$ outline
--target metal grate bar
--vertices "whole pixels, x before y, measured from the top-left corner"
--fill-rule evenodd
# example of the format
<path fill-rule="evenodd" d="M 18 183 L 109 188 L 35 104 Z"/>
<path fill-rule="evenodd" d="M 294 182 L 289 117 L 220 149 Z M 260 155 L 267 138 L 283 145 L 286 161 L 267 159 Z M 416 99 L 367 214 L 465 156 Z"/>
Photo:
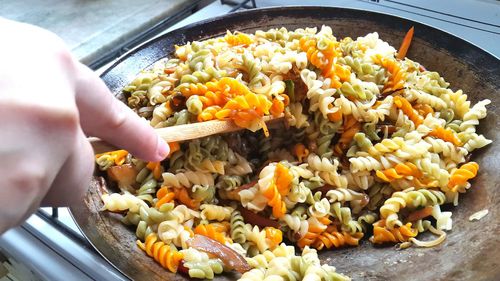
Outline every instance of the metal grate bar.
<path fill-rule="evenodd" d="M 238 10 L 242 8 L 246 9 L 250 9 L 257 8 L 256 1 L 254 0 L 244 0 L 240 2 L 239 2 L 232 0 L 221 0 L 221 4 L 226 5 L 235 6 L 228 12 L 230 13 Z M 251 2 L 251 5 L 247 3 Z"/>
<path fill-rule="evenodd" d="M 80 234 L 76 232 L 76 231 L 69 227 L 64 223 L 59 220 L 57 216 L 58 215 L 54 216 L 54 209 L 58 212 L 56 208 L 52 208 L 52 215 L 45 211 L 46 210 L 39 209 L 36 214 L 48 223 L 53 225 L 57 228 L 61 230 L 66 235 L 70 236 L 81 243 L 81 244 L 93 249 L 93 248 L 89 241 L 86 239 Z"/>

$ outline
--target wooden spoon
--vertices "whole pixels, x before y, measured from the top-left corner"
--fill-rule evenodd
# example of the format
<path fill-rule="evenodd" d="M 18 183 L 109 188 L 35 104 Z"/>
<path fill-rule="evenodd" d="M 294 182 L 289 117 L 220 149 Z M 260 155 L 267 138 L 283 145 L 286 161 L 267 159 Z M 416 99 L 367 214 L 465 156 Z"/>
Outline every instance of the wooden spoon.
<path fill-rule="evenodd" d="M 210 121 L 188 124 L 156 129 L 156 132 L 167 142 L 177 142 L 195 139 L 213 135 L 237 131 L 239 130 L 246 129 L 236 125 L 232 120 L 225 121 L 215 120 Z M 97 154 L 120 149 L 96 137 L 89 137 L 88 139 L 92 146 L 95 154 Z M 263 117 L 264 122 L 269 123 L 283 120 L 283 116 L 276 117 L 268 116 Z"/>

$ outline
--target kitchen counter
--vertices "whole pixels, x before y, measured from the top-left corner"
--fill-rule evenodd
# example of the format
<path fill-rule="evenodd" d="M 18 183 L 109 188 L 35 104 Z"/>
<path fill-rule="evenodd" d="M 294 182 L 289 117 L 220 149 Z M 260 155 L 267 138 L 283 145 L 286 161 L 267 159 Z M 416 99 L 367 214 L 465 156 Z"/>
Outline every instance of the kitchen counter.
<path fill-rule="evenodd" d="M 133 0 L 48 0 L 44 1 L 30 0 L 20 0 L 16 1 L 0 0 L 0 16 L 10 19 L 37 25 L 52 31 L 64 39 L 76 57 L 83 63 L 90 64 L 113 49 L 166 19 L 176 18 L 178 19 L 189 15 L 191 10 L 196 6 L 199 0 L 143 0 L 139 1 Z"/>

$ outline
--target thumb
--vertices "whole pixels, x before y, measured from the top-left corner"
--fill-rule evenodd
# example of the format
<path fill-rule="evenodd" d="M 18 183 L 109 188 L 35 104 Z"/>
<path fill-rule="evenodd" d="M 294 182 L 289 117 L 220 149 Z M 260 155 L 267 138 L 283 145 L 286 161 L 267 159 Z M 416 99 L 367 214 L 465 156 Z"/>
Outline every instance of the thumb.
<path fill-rule="evenodd" d="M 125 149 L 137 157 L 149 161 L 159 161 L 164 159 L 169 153 L 169 147 L 167 143 L 160 138 L 146 120 L 142 119 L 123 103 L 114 97 L 101 79 L 92 71 L 82 64 L 78 63 L 77 70 L 76 95 L 76 101 L 80 116 L 80 123 L 85 133 L 102 139 L 117 147 Z"/>

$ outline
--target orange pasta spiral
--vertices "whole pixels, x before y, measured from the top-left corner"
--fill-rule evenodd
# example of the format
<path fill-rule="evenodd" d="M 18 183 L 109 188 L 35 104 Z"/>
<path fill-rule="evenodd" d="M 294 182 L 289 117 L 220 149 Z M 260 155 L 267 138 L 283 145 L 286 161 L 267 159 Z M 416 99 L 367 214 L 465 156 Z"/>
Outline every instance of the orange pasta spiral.
<path fill-rule="evenodd" d="M 454 131 L 450 129 L 446 129 L 442 127 L 438 127 L 434 129 L 427 135 L 439 138 L 445 141 L 453 143 L 455 146 L 459 146 L 463 144 L 461 142 L 458 138 L 458 137 Z"/>
<path fill-rule="evenodd" d="M 391 182 L 397 179 L 400 179 L 407 176 L 420 177 L 422 176 L 422 172 L 412 163 L 411 162 L 407 162 L 403 164 L 401 163 L 397 164 L 394 168 L 387 169 L 382 171 L 378 170 L 376 172 L 377 177 L 387 182 Z"/>
<path fill-rule="evenodd" d="M 379 56 L 381 55 L 377 55 L 373 57 L 375 63 L 380 65 L 386 69 L 391 75 L 388 80 L 385 84 L 382 92 L 385 93 L 396 91 L 402 89 L 404 85 L 406 78 L 406 74 L 401 67 L 401 64 L 397 60 Z"/>
<path fill-rule="evenodd" d="M 317 49 L 317 42 L 315 38 L 306 37 L 302 37 L 299 41 L 300 49 L 301 47 L 302 51 L 306 52 L 307 58 L 313 65 L 321 69 L 325 67 L 326 66 L 328 62 L 326 57 L 321 51 Z"/>
<path fill-rule="evenodd" d="M 227 118 L 233 119 L 238 126 L 250 129 L 255 121 L 261 119 L 265 114 L 269 114 L 269 111 L 272 105 L 272 102 L 268 100 L 266 96 L 262 94 L 256 94 L 251 92 L 243 96 L 238 96 L 228 101 L 220 111 L 216 113 L 215 117 L 220 120 Z"/>
<path fill-rule="evenodd" d="M 316 239 L 322 231 L 321 230 L 317 231 L 315 231 L 315 229 L 310 226 L 308 231 L 301 239 L 297 241 L 297 246 L 301 248 L 303 248 L 306 246 L 310 246 Z"/>
<path fill-rule="evenodd" d="M 279 218 L 283 217 L 286 212 L 286 207 L 285 203 L 282 199 L 282 196 L 286 196 L 289 192 L 291 187 L 291 183 L 293 179 L 292 175 L 287 167 L 280 163 L 277 163 L 275 171 L 273 180 L 268 188 L 263 193 L 265 197 L 269 200 L 268 205 L 272 207 L 273 211 L 273 215 L 275 218 Z"/>
<path fill-rule="evenodd" d="M 238 126 L 255 131 L 260 125 L 266 131 L 265 123 L 262 121 L 262 117 L 271 113 L 274 117 L 283 113 L 289 99 L 280 100 L 280 99 L 269 100 L 266 95 L 253 93 L 243 84 L 234 78 L 224 77 L 218 81 L 214 81 L 204 84 L 191 84 L 180 88 L 180 92 L 187 97 L 196 94 L 199 98 L 203 105 L 203 110 L 198 116 L 198 121 L 202 122 L 217 119 L 221 120 L 228 119 L 232 119 Z"/>
<path fill-rule="evenodd" d="M 330 62 L 325 69 L 324 69 L 322 74 L 327 78 L 331 78 L 331 84 L 332 88 L 336 88 L 337 89 L 341 87 L 342 85 L 341 81 L 342 82 L 349 81 L 350 79 L 351 73 L 348 67 L 338 64 L 334 63 L 330 65 Z M 334 61 L 333 59 L 332 57 L 332 61 Z"/>
<path fill-rule="evenodd" d="M 361 128 L 361 124 L 351 115 L 347 115 L 349 116 L 345 116 L 344 120 L 343 133 L 342 133 L 340 138 L 334 148 L 334 154 L 338 156 L 340 156 L 344 154 L 344 152 L 348 147 L 354 137 L 354 136 Z"/>
<path fill-rule="evenodd" d="M 137 245 L 144 251 L 156 261 L 164 267 L 172 272 L 177 272 L 178 267 L 183 257 L 182 253 L 179 252 L 170 246 L 158 240 L 156 233 L 150 233 L 146 238 L 144 243 L 137 239 Z"/>
<path fill-rule="evenodd" d="M 301 248 L 303 248 L 306 246 L 311 246 L 316 240 L 319 235 L 324 232 L 328 225 L 332 223 L 332 221 L 327 217 L 321 217 L 323 218 L 318 218 L 318 220 L 319 224 L 311 224 L 310 222 L 307 233 L 301 238 L 297 241 L 297 246 Z"/>
<path fill-rule="evenodd" d="M 153 172 L 153 177 L 157 180 L 159 180 L 160 179 L 163 172 L 163 168 L 160 162 L 148 162 L 148 165 L 147 163 L 146 167 Z"/>
<path fill-rule="evenodd" d="M 430 112 L 430 114 L 434 113 L 434 110 L 430 105 L 426 104 L 416 104 L 413 108 L 422 116 L 424 117 L 428 115 Z"/>
<path fill-rule="evenodd" d="M 197 84 L 184 84 L 179 87 L 179 90 L 183 96 L 188 97 L 194 95 L 199 95 L 199 96 L 203 95 L 208 91 L 208 87 L 206 85 L 199 83 L 195 83 Z"/>
<path fill-rule="evenodd" d="M 224 244 L 227 242 L 231 242 L 232 244 L 232 240 L 228 237 L 226 237 L 225 232 L 227 231 L 226 227 L 220 224 L 200 224 L 194 229 L 194 233 L 202 235 L 208 237 L 221 243 Z"/>
<path fill-rule="evenodd" d="M 276 166 L 275 175 L 275 182 L 278 189 L 278 190 L 282 196 L 286 196 L 289 192 L 291 183 L 292 183 L 293 177 L 288 168 L 279 162 Z"/>
<path fill-rule="evenodd" d="M 479 165 L 475 162 L 469 162 L 464 164 L 458 169 L 457 169 L 451 173 L 450 179 L 448 183 L 448 187 L 452 189 L 452 191 L 456 191 L 457 187 L 461 185 L 463 185 L 469 180 L 475 177 L 477 174 L 479 167 Z"/>
<path fill-rule="evenodd" d="M 304 144 L 300 143 L 299 143 L 295 145 L 294 146 L 293 151 L 295 156 L 296 156 L 300 163 L 301 161 L 302 163 L 303 159 L 306 159 L 310 152 L 309 151 Z"/>
<path fill-rule="evenodd" d="M 333 247 L 338 248 L 348 245 L 355 246 L 359 245 L 359 241 L 363 236 L 363 232 L 358 232 L 352 235 L 348 233 L 344 232 L 339 232 L 335 226 L 329 226 L 326 231 L 320 234 L 312 244 L 312 247 L 317 248 L 315 249 L 321 250 L 326 247 L 328 249 Z"/>
<path fill-rule="evenodd" d="M 175 193 L 174 192 L 170 192 L 167 186 L 162 186 L 157 192 L 157 197 L 158 201 L 156 202 L 155 207 L 158 208 L 162 206 L 163 204 L 167 203 L 172 202 L 175 197 Z"/>
<path fill-rule="evenodd" d="M 196 209 L 199 207 L 200 203 L 199 201 L 191 198 L 186 188 L 174 188 L 175 199 L 176 199 L 181 203 L 192 209 Z"/>
<path fill-rule="evenodd" d="M 333 122 L 338 122 L 342 120 L 343 114 L 342 116 L 342 112 L 343 111 L 339 110 L 333 113 L 328 113 L 328 119 Z"/>
<path fill-rule="evenodd" d="M 124 150 L 115 150 L 117 151 L 113 151 L 99 154 L 95 155 L 95 159 L 97 159 L 104 155 L 109 155 L 116 165 L 121 165 L 124 163 L 127 156 L 129 154 L 128 151 Z"/>
<path fill-rule="evenodd" d="M 228 32 L 228 33 L 224 38 L 227 43 L 232 46 L 238 46 L 242 45 L 243 46 L 247 46 L 254 42 L 253 41 L 251 37 L 246 34 L 242 33 L 233 34 L 230 32 Z"/>
<path fill-rule="evenodd" d="M 394 103 L 396 107 L 402 110 L 404 114 L 408 116 L 408 117 L 415 125 L 417 127 L 423 123 L 423 117 L 419 115 L 417 111 L 413 109 L 413 108 L 409 101 L 406 99 L 400 96 L 395 96 L 394 99 Z"/>
<path fill-rule="evenodd" d="M 199 122 L 207 121 L 216 119 L 215 114 L 222 108 L 219 106 L 210 106 L 206 108 L 199 114 L 197 118 Z"/>
<path fill-rule="evenodd" d="M 376 244 L 380 244 L 390 242 L 394 243 L 403 242 L 409 241 L 410 238 L 414 237 L 418 234 L 417 230 L 412 228 L 412 224 L 408 223 L 400 227 L 395 227 L 392 229 L 388 229 L 385 225 L 385 220 L 381 220 L 373 224 L 374 228 L 373 229 L 373 235 L 370 239 L 372 243 Z"/>
<path fill-rule="evenodd" d="M 273 227 L 266 227 L 264 228 L 266 235 L 266 241 L 267 241 L 270 248 L 272 249 L 279 245 L 282 241 L 283 240 L 283 236 L 282 231 Z"/>
<path fill-rule="evenodd" d="M 273 184 L 264 192 L 264 196 L 270 201 L 268 201 L 268 205 L 272 207 L 272 211 L 273 215 L 275 218 L 279 218 L 283 217 L 286 212 L 286 207 L 285 202 L 281 201 L 281 196 L 275 184 Z"/>
<path fill-rule="evenodd" d="M 299 42 L 300 47 L 306 54 L 308 59 L 313 65 L 322 70 L 322 75 L 326 78 L 331 78 L 331 88 L 339 88 L 342 86 L 342 82 L 349 81 L 351 73 L 348 67 L 340 65 L 335 63 L 336 59 L 334 58 L 341 56 L 341 51 L 338 50 L 339 46 L 338 42 L 324 38 L 323 37 L 319 43 L 315 38 L 302 37 Z M 321 51 L 318 47 L 318 44 L 324 45 Z"/>

